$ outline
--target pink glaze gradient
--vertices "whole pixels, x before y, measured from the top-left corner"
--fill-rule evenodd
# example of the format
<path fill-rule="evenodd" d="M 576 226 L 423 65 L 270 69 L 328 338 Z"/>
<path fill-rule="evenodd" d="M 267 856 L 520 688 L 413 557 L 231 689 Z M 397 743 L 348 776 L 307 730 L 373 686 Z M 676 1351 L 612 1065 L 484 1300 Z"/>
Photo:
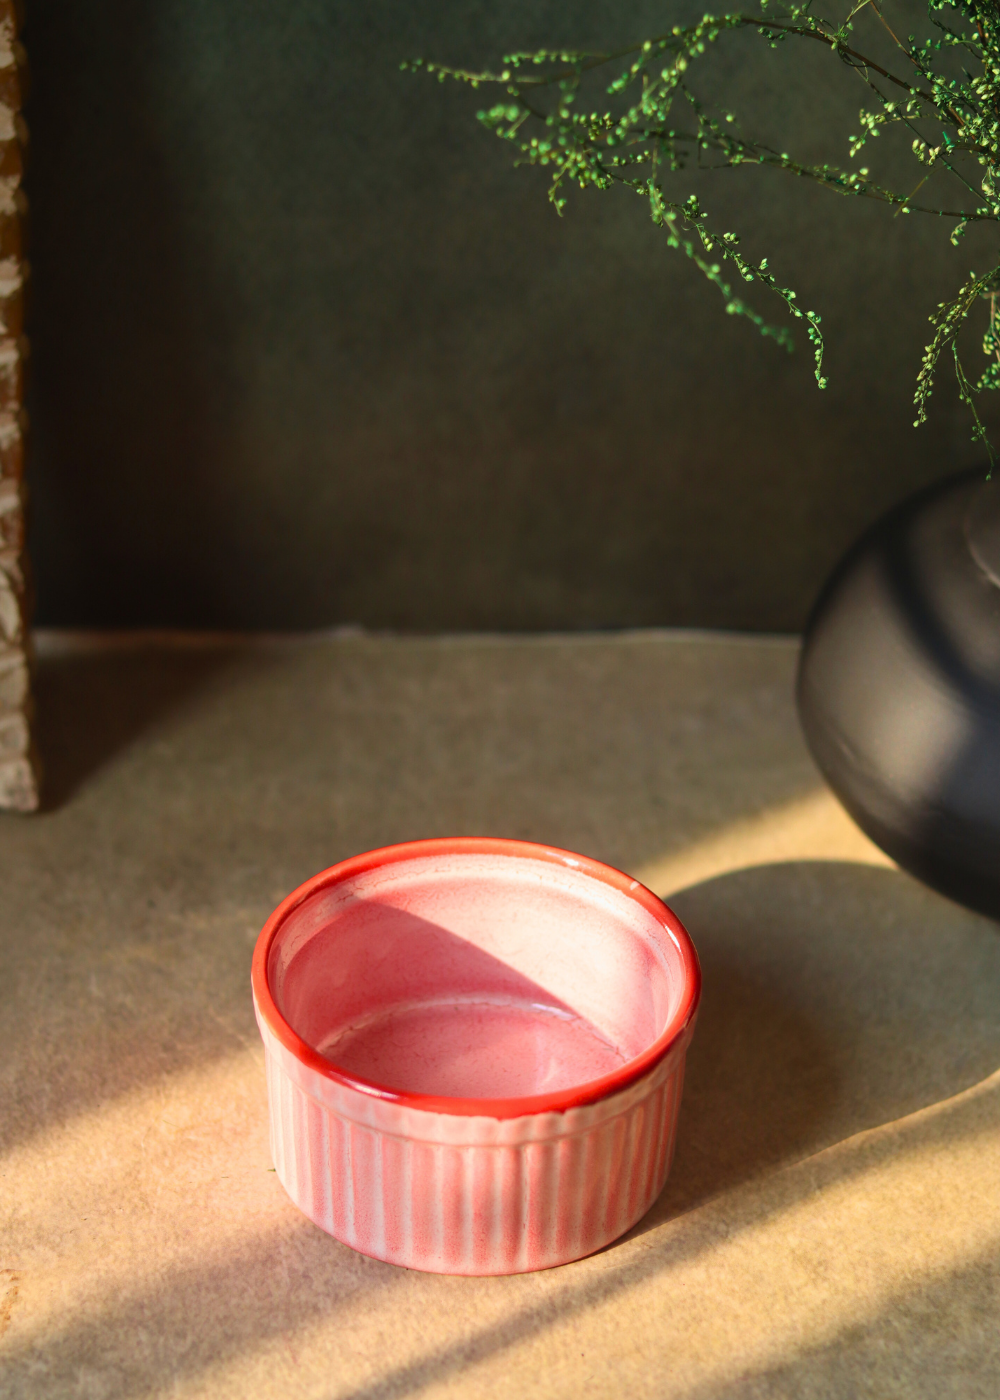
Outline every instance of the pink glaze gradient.
<path fill-rule="evenodd" d="M 256 945 L 252 975 L 255 1009 L 265 1047 L 274 1167 L 293 1201 L 318 1225 L 361 1252 L 408 1267 L 458 1274 L 499 1274 L 550 1267 L 593 1252 L 623 1233 L 645 1213 L 662 1189 L 671 1162 L 685 1059 L 701 991 L 698 962 L 686 930 L 664 904 L 629 876 L 581 856 L 524 842 L 461 838 L 408 843 L 345 860 L 301 886 L 272 914 Z"/>

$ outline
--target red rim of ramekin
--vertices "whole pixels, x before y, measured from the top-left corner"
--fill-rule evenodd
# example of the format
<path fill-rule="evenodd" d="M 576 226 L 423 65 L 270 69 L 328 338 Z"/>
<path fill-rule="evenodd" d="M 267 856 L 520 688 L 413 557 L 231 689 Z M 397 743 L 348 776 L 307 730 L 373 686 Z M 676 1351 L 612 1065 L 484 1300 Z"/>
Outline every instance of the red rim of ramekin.
<path fill-rule="evenodd" d="M 323 1077 L 348 1088 L 389 1103 L 435 1113 L 504 1119 L 565 1110 L 589 1104 L 629 1087 L 662 1060 L 686 1032 L 697 1011 L 701 992 L 701 973 L 697 955 L 687 930 L 666 904 L 633 877 L 593 859 L 553 847 L 511 839 L 463 837 L 417 840 L 368 851 L 333 865 L 299 886 L 272 913 L 258 937 L 252 961 L 252 986 L 258 1012 L 274 1036 L 298 1060 Z M 497 1099 L 445 1097 L 398 1090 L 366 1079 L 338 1068 L 305 1042 L 286 1021 L 275 1004 L 266 976 L 270 949 L 287 916 L 315 892 L 378 867 L 419 858 L 468 854 L 527 858 L 564 866 L 603 882 L 644 906 L 671 936 L 681 956 L 685 984 L 678 1008 L 659 1037 L 642 1053 L 609 1074 L 565 1090 L 539 1095 Z"/>

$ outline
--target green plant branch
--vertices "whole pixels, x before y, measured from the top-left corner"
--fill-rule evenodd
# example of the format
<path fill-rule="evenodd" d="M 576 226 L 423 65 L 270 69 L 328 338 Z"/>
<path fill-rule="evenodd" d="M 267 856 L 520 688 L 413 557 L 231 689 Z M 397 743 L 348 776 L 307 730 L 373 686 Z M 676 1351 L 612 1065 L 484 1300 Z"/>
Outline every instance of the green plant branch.
<path fill-rule="evenodd" d="M 500 69 L 476 71 L 417 61 L 402 65 L 478 87 L 502 87 L 505 98 L 478 116 L 485 126 L 517 147 L 516 163 L 550 168 L 549 198 L 561 215 L 569 183 L 604 190 L 620 184 L 647 199 L 654 222 L 665 231 L 668 245 L 681 252 L 723 295 L 727 312 L 748 319 L 762 334 L 791 349 L 789 330 L 776 328 L 735 293 L 722 271 L 727 260 L 744 283 L 757 283 L 780 300 L 791 318 L 802 321 L 814 351 L 816 379 L 823 386 L 820 316 L 798 306 L 796 294 L 770 274 L 766 257 L 754 262 L 740 251 L 738 234 L 715 232 L 695 196 L 673 196 L 664 189 L 659 172 L 675 178 L 690 165 L 711 170 L 757 164 L 809 179 L 837 193 L 873 199 L 901 213 L 919 213 L 949 220 L 953 244 L 971 223 L 1000 222 L 1000 9 L 996 0 L 928 0 L 929 35 L 903 41 L 884 15 L 881 0 L 859 0 L 839 23 L 811 14 L 811 0 L 792 0 L 779 14 L 767 14 L 768 0 L 761 0 L 761 13 L 705 14 L 700 21 L 608 53 L 559 49 L 507 54 Z M 876 105 L 861 110 L 858 134 L 847 137 L 852 161 L 869 141 L 895 126 L 911 133 L 913 155 L 926 169 L 908 195 L 873 180 L 867 167 L 851 170 L 829 164 L 814 165 L 744 136 L 733 112 L 701 102 L 692 83 L 693 72 L 722 37 L 740 31 L 759 33 L 773 47 L 803 38 L 822 43 L 863 79 Z M 1000 387 L 1000 334 L 996 314 L 1000 265 L 981 278 L 972 274 L 954 299 L 941 304 L 931 318 L 935 331 L 920 363 L 915 398 L 918 425 L 924 421 L 941 355 L 950 349 L 959 397 L 972 413 L 974 439 L 995 456 L 975 404 L 975 394 Z M 982 296 L 992 297 L 984 346 L 990 365 L 974 384 L 965 373 L 957 338 Z M 853 30 L 869 14 L 912 68 L 912 78 L 902 77 L 855 47 Z M 975 207 L 963 209 L 913 199 L 938 169 L 974 196 Z M 611 107 L 578 110 L 578 99 L 603 67 L 627 64 L 605 88 Z M 679 100 L 690 113 L 682 128 L 673 126 L 674 107 Z M 953 29 L 940 16 L 950 7 L 961 22 Z M 889 98 L 877 79 L 906 95 Z M 546 89 L 554 95 L 550 105 L 533 99 Z M 974 161 L 979 169 L 970 177 L 964 162 Z M 969 66 L 956 71 L 960 49 Z"/>

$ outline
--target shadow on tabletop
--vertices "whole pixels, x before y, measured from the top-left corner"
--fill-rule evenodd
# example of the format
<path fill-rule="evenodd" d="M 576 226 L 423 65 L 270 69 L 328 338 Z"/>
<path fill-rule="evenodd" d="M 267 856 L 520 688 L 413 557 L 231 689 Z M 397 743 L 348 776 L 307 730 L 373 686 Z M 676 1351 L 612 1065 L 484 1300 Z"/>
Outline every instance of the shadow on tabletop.
<path fill-rule="evenodd" d="M 284 1339 L 282 1363 L 291 1369 L 298 1363 L 293 1340 L 297 1331 L 363 1296 L 382 1291 L 396 1282 L 397 1271 L 375 1263 L 330 1239 L 289 1207 L 287 1220 L 242 1241 L 227 1254 L 172 1265 L 128 1291 L 117 1285 L 86 1299 L 86 1312 L 68 1315 L 43 1339 L 9 1333 L 0 1355 L 0 1393 L 6 1396 L 99 1394 L 105 1400 L 171 1391 L 188 1380 Z"/>
<path fill-rule="evenodd" d="M 754 867 L 720 876 L 667 897 L 693 936 L 703 968 L 705 992 L 688 1060 L 675 1159 L 666 1190 L 636 1231 L 646 1232 L 667 1219 L 770 1169 L 816 1152 L 861 1131 L 893 1121 L 977 1084 L 1000 1066 L 1000 927 L 938 895 L 897 870 L 843 862 L 804 861 Z"/>
<path fill-rule="evenodd" d="M 712 1200 L 729 1236 L 758 1222 L 765 1176 L 768 1214 L 785 1211 L 837 1181 L 863 1175 L 882 1159 L 869 1138 L 822 1159 L 811 1154 L 873 1126 L 894 1121 L 980 1082 L 1000 1063 L 1000 939 L 996 925 L 937 896 L 896 871 L 847 863 L 793 862 L 730 873 L 676 894 L 669 900 L 691 929 L 706 972 L 703 1009 L 690 1056 L 675 1165 L 667 1188 L 648 1216 L 626 1238 L 649 1237 L 641 1251 L 613 1244 L 600 1257 L 536 1276 L 526 1295 L 517 1279 L 471 1281 L 426 1277 L 421 1286 L 442 1291 L 495 1290 L 521 1306 L 501 1320 L 351 1391 L 350 1400 L 394 1400 L 442 1382 L 711 1248 L 719 1230 L 684 1227 L 687 1212 Z M 136 1389 L 139 1375 L 192 1374 L 280 1333 L 290 1337 L 336 1305 L 352 1279 L 363 1276 L 382 1286 L 414 1276 L 364 1259 L 296 1218 L 248 1271 L 243 1257 L 186 1267 L 92 1312 L 68 1316 L 51 1340 L 8 1353 L 7 1369 L 46 1366 L 54 1378 L 97 1351 L 115 1358 L 134 1317 L 143 1320 L 143 1356 L 107 1377 L 108 1400 Z M 1000 1126 L 1000 1086 L 893 1128 L 891 1151 L 898 1155 Z M 230 1336 L 231 1315 L 240 1316 L 242 1280 L 250 1275 L 265 1304 L 281 1292 L 281 1308 L 262 1325 L 256 1313 Z M 197 1321 L 198 1343 L 166 1365 L 166 1350 Z M 307 1263 L 301 1287 L 287 1287 L 288 1252 Z M 328 1278 L 330 1287 L 316 1289 L 313 1268 Z"/>
<path fill-rule="evenodd" d="M 788 862 L 724 875 L 668 897 L 696 939 L 706 979 L 703 1006 L 689 1059 L 675 1163 L 665 1191 L 651 1211 L 629 1234 L 600 1252 L 600 1271 L 585 1261 L 550 1271 L 551 1290 L 500 1323 L 351 1392 L 345 1400 L 397 1400 L 438 1384 L 695 1257 L 718 1240 L 718 1230 L 683 1230 L 683 1216 L 714 1199 L 729 1237 L 760 1222 L 761 1213 L 778 1214 L 838 1182 L 862 1176 L 884 1159 L 885 1146 L 863 1137 L 834 1157 L 814 1158 L 822 1149 L 951 1097 L 987 1078 L 1000 1062 L 1000 932 L 995 924 L 936 895 L 895 870 L 839 862 Z M 962 1099 L 931 1118 L 910 1119 L 891 1129 L 891 1151 L 898 1155 L 1000 1129 L 1000 1081 L 973 1099 Z M 622 1246 L 641 1236 L 655 1236 L 639 1254 Z M 947 1291 L 948 1283 L 935 1280 L 931 1290 Z M 872 1323 L 872 1345 L 883 1333 Z"/>
<path fill-rule="evenodd" d="M 12 1149 L 38 1132 L 100 1108 L 119 1095 L 233 1053 L 243 1045 L 243 1025 L 191 1001 L 191 963 L 179 962 L 178 929 L 165 927 L 152 899 L 111 924 L 101 945 L 89 946 L 84 968 L 76 958 L 83 940 L 60 956 L 60 939 L 78 936 L 74 908 L 62 908 L 53 929 L 53 956 L 39 956 L 31 941 L 16 940 L 5 966 L 10 977 L 30 979 L 30 992 L 10 1008 L 8 1026 L 18 1050 L 16 1071 L 0 1078 L 0 1153 Z M 214 637 L 172 644 L 152 636 L 114 636 L 89 642 L 41 646 L 34 677 L 37 728 L 43 768 L 42 814 L 55 812 L 147 730 L 183 707 L 237 661 L 241 641 Z M 215 987 L 235 956 L 242 982 L 249 953 L 242 941 L 235 950 L 213 944 L 207 966 Z M 109 981 L 118 983 L 111 1007 L 103 997 Z M 58 885 L 50 896 L 59 912 Z"/>
<path fill-rule="evenodd" d="M 699 1385 L 686 1392 L 685 1400 L 780 1400 L 801 1396 L 845 1397 L 850 1396 L 904 1397 L 908 1400 L 940 1400 L 944 1397 L 992 1397 L 1000 1393 L 1000 1352 L 996 1338 L 996 1302 L 1000 1289 L 1000 1258 L 995 1237 L 961 1265 L 920 1279 L 892 1294 L 881 1308 L 832 1330 L 821 1340 L 789 1348 L 784 1356 L 738 1375 Z"/>
<path fill-rule="evenodd" d="M 37 739 L 42 762 L 42 813 L 61 808 L 89 778 L 114 759 L 145 730 L 190 699 L 230 664 L 239 643 L 222 640 L 186 645 L 164 645 L 161 639 L 137 637 L 135 641 L 114 639 L 78 649 L 42 648 L 36 664 L 33 683 Z"/>
<path fill-rule="evenodd" d="M 379 1355 L 384 1355 L 394 1293 L 407 1290 L 398 1325 L 413 1328 L 413 1285 L 438 1292 L 440 1302 L 452 1294 L 456 1308 L 474 1308 L 477 1291 L 497 1289 L 517 1306 L 507 1316 L 348 1391 L 337 1387 L 337 1400 L 402 1400 L 455 1378 L 573 1318 L 581 1318 L 655 1277 L 667 1280 L 674 1269 L 828 1188 L 883 1166 L 887 1151 L 862 1138 L 834 1157 L 800 1164 L 772 1179 L 766 1199 L 758 1192 L 734 1193 L 707 1228 L 664 1232 L 652 1249 L 603 1251 L 600 1268 L 586 1261 L 530 1276 L 481 1280 L 415 1274 L 367 1259 L 328 1237 L 289 1208 L 285 1222 L 234 1248 L 228 1258 L 213 1257 L 170 1268 L 127 1293 L 119 1288 L 86 1300 L 78 1314 L 66 1314 L 48 1337 L 9 1335 L 0 1356 L 0 1390 L 14 1394 L 70 1393 L 83 1373 L 106 1400 L 117 1400 L 191 1380 L 279 1341 L 292 1367 L 299 1365 L 299 1334 L 363 1300 L 380 1310 Z M 853 1349 L 862 1364 L 870 1352 L 878 1374 L 894 1380 L 900 1367 L 920 1373 L 913 1349 L 939 1344 L 949 1319 L 973 1332 L 978 1323 L 993 1328 L 994 1316 L 982 1317 L 983 1282 L 989 1268 L 996 1275 L 995 1242 L 986 1253 L 951 1273 L 920 1280 L 874 1317 L 740 1380 L 741 1389 L 710 1385 L 693 1391 L 689 1400 L 707 1400 L 718 1394 L 757 1397 L 792 1394 L 796 1381 L 827 1379 L 824 1363 Z M 917 1154 L 940 1142 L 1000 1133 L 1000 1082 L 985 1094 L 957 1100 L 942 1113 L 903 1122 L 892 1132 L 891 1155 Z M 938 1396 L 931 1384 L 904 1393 Z M 852 1387 L 827 1386 L 823 1393 L 852 1393 Z M 944 1363 L 940 1357 L 930 1375 L 941 1381 Z"/>
<path fill-rule="evenodd" d="M 1000 1082 L 993 1082 L 982 1096 L 963 1098 L 928 1119 L 922 1116 L 890 1127 L 891 1142 L 857 1139 L 836 1156 L 800 1162 L 770 1179 L 765 1188 L 736 1192 L 715 1204 L 714 1216 L 690 1229 L 664 1230 L 654 1245 L 634 1252 L 612 1246 L 601 1252 L 599 1269 L 583 1261 L 534 1277 L 552 1287 L 531 1289 L 525 1304 L 499 1322 L 386 1373 L 376 1381 L 336 1395 L 339 1400 L 402 1400 L 453 1379 L 573 1318 L 581 1319 L 653 1278 L 669 1283 L 671 1271 L 708 1253 L 767 1219 L 782 1215 L 819 1193 L 883 1167 L 886 1160 L 933 1149 L 938 1143 L 985 1136 L 992 1140 L 1000 1129 Z M 949 1321 L 964 1320 L 970 1332 L 979 1325 L 991 1340 L 995 1332 L 994 1309 L 983 1319 L 983 1284 L 988 1267 L 997 1278 L 996 1241 L 991 1240 L 980 1257 L 944 1276 L 936 1271 L 861 1325 L 849 1326 L 814 1348 L 805 1345 L 785 1363 L 740 1377 L 741 1390 L 730 1380 L 692 1390 L 690 1400 L 746 1395 L 747 1400 L 804 1393 L 795 1383 L 800 1378 L 823 1394 L 856 1394 L 856 1386 L 825 1384 L 824 1360 L 851 1347 L 860 1352 L 859 1373 L 869 1376 L 863 1365 L 869 1352 L 886 1381 L 894 1381 L 902 1369 L 918 1375 L 921 1367 L 914 1363 L 914 1347 L 941 1345 Z M 938 1396 L 943 1392 L 932 1384 L 912 1390 L 888 1384 L 884 1393 Z M 932 1374 L 939 1383 L 945 1368 L 940 1355 Z M 944 1350 L 954 1367 L 953 1336 Z M 970 1294 L 977 1314 L 969 1320 Z M 900 1327 L 899 1308 L 908 1313 Z"/>

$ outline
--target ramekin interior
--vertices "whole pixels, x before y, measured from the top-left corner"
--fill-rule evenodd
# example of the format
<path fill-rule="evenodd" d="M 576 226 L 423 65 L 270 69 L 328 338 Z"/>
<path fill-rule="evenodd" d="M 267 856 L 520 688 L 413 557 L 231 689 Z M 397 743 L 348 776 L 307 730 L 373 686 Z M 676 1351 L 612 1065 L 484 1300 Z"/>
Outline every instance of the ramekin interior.
<path fill-rule="evenodd" d="M 699 993 L 697 959 L 683 929 L 661 902 L 630 878 L 597 863 L 523 842 L 422 842 L 346 862 L 313 881 L 277 911 L 263 952 L 268 1002 L 313 1063 L 363 1090 L 416 1103 L 431 1096 L 447 1112 L 475 1112 L 507 1093 L 509 1059 L 530 1060 L 532 1034 L 549 1054 L 547 1035 L 570 1040 L 567 1062 L 511 1082 L 517 1102 L 551 1108 L 586 1101 L 630 1082 L 667 1049 L 694 1013 Z M 484 1094 L 476 1090 L 478 1069 L 454 1092 L 414 1061 L 426 1052 L 433 1060 L 435 1028 L 457 1026 L 464 1037 L 495 1034 L 498 1016 L 504 1029 L 495 1049 L 472 1045 L 470 1062 L 484 1065 Z M 372 1025 L 389 1048 L 365 1059 Z M 369 1062 L 395 1066 L 388 1080 L 365 1070 Z M 395 1017 L 401 1039 L 395 1048 L 383 1032 Z M 566 1083 L 567 1066 L 581 1066 L 582 1082 Z"/>

